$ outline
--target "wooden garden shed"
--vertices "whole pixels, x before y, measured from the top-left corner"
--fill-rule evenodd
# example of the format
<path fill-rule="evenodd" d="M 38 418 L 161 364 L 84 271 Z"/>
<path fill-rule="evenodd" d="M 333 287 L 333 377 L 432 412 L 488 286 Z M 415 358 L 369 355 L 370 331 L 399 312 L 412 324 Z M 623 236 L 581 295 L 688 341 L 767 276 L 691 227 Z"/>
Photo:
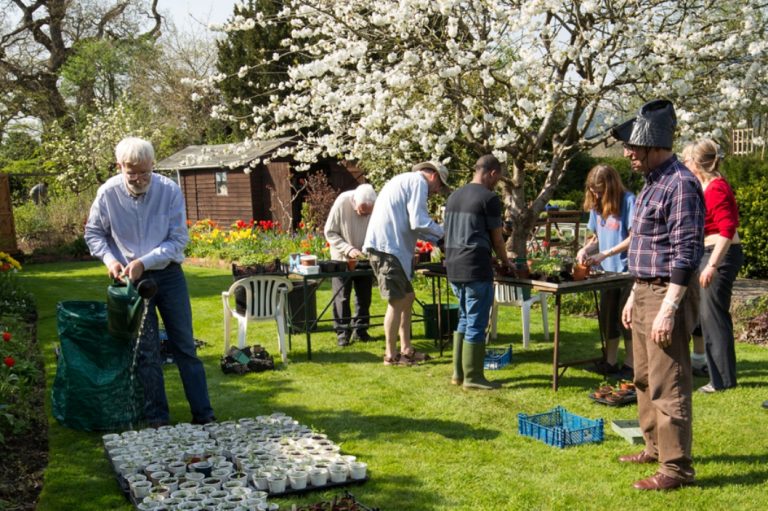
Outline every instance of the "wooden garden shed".
<path fill-rule="evenodd" d="M 268 220 L 279 221 L 281 225 L 295 227 L 300 220 L 303 194 L 297 192 L 301 187 L 301 180 L 307 173 L 295 171 L 295 162 L 288 157 L 274 157 L 268 164 L 260 163 L 280 148 L 290 147 L 292 139 L 285 138 L 263 141 L 250 141 L 233 144 L 190 146 L 157 163 L 154 169 L 166 173 L 175 173 L 185 198 L 187 219 L 193 222 L 204 219 L 211 219 L 226 227 L 239 220 Z M 324 159 L 313 164 L 308 172 L 324 172 L 330 185 L 339 192 L 354 188 L 359 183 L 364 182 L 361 170 L 351 163 L 334 159 Z"/>

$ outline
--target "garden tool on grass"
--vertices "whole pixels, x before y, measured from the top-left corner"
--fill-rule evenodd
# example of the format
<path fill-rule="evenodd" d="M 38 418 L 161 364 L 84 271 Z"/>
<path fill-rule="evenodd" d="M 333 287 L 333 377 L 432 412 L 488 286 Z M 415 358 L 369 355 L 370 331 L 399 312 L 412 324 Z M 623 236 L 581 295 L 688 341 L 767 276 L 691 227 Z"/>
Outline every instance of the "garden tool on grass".
<path fill-rule="evenodd" d="M 108 287 L 107 301 L 108 331 L 114 338 L 127 341 L 133 340 L 139 329 L 142 316 L 143 318 L 145 300 L 154 296 L 157 290 L 157 285 L 155 281 L 147 278 L 142 280 L 135 286 L 129 278 L 125 277 L 123 282 L 116 280 Z"/>

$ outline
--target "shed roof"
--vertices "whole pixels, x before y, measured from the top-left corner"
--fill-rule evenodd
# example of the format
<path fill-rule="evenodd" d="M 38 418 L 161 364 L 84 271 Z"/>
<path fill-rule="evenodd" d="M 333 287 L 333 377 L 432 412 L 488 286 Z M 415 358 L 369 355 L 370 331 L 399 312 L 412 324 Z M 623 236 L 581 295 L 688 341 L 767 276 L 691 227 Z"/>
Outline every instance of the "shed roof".
<path fill-rule="evenodd" d="M 229 144 L 207 145 L 192 145 L 156 163 L 155 170 L 173 171 L 191 169 L 234 168 L 245 166 L 254 160 L 262 157 L 292 140 L 291 138 L 281 138 L 263 141 L 255 141 L 249 140 L 244 142 Z"/>

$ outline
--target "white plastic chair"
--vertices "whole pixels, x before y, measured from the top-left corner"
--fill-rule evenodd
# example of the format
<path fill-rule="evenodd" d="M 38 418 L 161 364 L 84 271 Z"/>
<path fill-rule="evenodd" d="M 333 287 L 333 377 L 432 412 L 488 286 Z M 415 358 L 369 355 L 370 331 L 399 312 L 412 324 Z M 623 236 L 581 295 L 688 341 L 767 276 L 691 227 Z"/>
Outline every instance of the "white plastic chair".
<path fill-rule="evenodd" d="M 523 344 L 524 348 L 528 348 L 530 340 L 530 314 L 532 303 L 540 302 L 542 313 L 542 320 L 545 340 L 549 341 L 549 336 L 546 293 L 532 294 L 531 298 L 525 299 L 523 293 L 523 289 L 509 284 L 494 282 L 494 302 L 491 310 L 489 340 L 497 340 L 497 331 L 498 309 L 499 305 L 508 305 L 521 306 L 521 310 L 523 333 Z"/>
<path fill-rule="evenodd" d="M 238 322 L 238 347 L 243 350 L 246 341 L 247 325 L 249 321 L 267 321 L 273 319 L 277 321 L 278 335 L 278 344 L 283 363 L 287 363 L 287 349 L 285 340 L 286 318 L 286 296 L 294 288 L 290 280 L 284 277 L 269 275 L 260 275 L 243 278 L 234 282 L 228 291 L 222 292 L 222 298 L 224 309 L 224 337 L 225 355 L 229 352 L 230 329 L 230 321 L 233 316 Z M 245 297 L 245 309 L 240 313 L 237 306 L 233 307 L 231 302 L 239 288 L 241 292 L 237 295 Z"/>

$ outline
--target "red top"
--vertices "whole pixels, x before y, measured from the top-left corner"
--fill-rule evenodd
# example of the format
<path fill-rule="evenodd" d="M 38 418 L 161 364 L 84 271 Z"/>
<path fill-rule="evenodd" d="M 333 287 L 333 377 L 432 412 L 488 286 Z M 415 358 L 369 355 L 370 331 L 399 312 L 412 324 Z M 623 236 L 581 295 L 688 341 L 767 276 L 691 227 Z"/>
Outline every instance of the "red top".
<path fill-rule="evenodd" d="M 712 234 L 718 234 L 729 239 L 733 239 L 739 224 L 738 215 L 738 210 L 733 192 L 730 186 L 724 178 L 718 177 L 711 181 L 704 192 L 705 210 L 706 208 L 704 231 L 705 236 Z"/>

